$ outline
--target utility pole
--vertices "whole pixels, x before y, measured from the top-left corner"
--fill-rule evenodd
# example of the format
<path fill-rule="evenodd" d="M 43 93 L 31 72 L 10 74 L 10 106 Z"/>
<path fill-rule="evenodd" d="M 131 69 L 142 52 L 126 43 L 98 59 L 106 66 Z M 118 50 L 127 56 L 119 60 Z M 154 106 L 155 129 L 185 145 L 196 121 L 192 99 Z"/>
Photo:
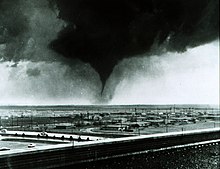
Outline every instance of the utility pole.
<path fill-rule="evenodd" d="M 54 114 L 54 128 L 55 126 L 55 112 Z"/>
<path fill-rule="evenodd" d="M 12 122 L 11 120 L 11 122 L 12 128 L 13 126 L 13 114 L 11 117 Z"/>
<path fill-rule="evenodd" d="M 31 113 L 31 129 L 33 129 L 33 117 Z"/>
<path fill-rule="evenodd" d="M 140 128 L 138 127 L 140 127 L 137 121 L 137 109 L 135 107 L 135 117 L 136 127 L 138 134 L 139 136 L 140 134 Z"/>
<path fill-rule="evenodd" d="M 21 115 L 21 128 L 23 128 L 23 112 Z"/>
<path fill-rule="evenodd" d="M 17 117 L 17 128 L 18 126 L 18 115 Z"/>
<path fill-rule="evenodd" d="M 166 121 L 165 126 L 166 128 L 166 132 L 168 132 L 168 113 L 166 109 Z"/>

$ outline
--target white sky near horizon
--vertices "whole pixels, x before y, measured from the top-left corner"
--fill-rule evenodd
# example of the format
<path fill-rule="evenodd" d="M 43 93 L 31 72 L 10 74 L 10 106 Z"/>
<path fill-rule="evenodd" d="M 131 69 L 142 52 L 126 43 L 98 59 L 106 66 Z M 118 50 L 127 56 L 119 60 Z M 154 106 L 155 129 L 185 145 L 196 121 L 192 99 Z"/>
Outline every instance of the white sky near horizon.
<path fill-rule="evenodd" d="M 141 66 L 144 68 L 145 62 L 150 63 L 151 66 L 143 69 L 131 77 L 121 80 L 119 84 L 117 85 L 115 93 L 110 104 L 183 104 L 215 104 L 219 105 L 219 40 L 211 43 L 187 50 L 185 53 L 167 53 L 162 56 L 153 56 L 149 58 L 144 57 L 137 60 L 137 58 L 133 58 L 133 62 L 142 62 Z M 148 70 L 150 73 L 146 73 Z"/>
<path fill-rule="evenodd" d="M 208 44 L 189 49 L 183 53 L 167 53 L 162 56 L 156 56 L 126 59 L 117 65 L 121 70 L 125 72 L 126 76 L 121 77 L 116 86 L 115 91 L 109 104 L 219 104 L 219 40 Z M 86 79 L 75 73 L 71 79 L 66 79 L 69 77 L 64 77 L 67 66 L 56 63 L 47 63 L 43 62 L 35 63 L 34 62 L 20 62 L 17 67 L 7 66 L 14 63 L 6 62 L 0 62 L 0 105 L 24 105 L 75 104 L 81 105 L 98 103 L 96 101 L 98 93 L 101 87 L 98 81 L 97 73 L 93 71 L 90 75 L 95 75 L 90 79 Z M 31 68 L 36 68 L 40 70 L 40 75 L 35 77 L 27 76 L 26 71 Z M 132 62 L 133 67 L 126 68 L 127 62 Z M 115 81 L 114 71 L 110 80 Z M 91 72 L 91 68 L 86 67 L 86 69 Z"/>

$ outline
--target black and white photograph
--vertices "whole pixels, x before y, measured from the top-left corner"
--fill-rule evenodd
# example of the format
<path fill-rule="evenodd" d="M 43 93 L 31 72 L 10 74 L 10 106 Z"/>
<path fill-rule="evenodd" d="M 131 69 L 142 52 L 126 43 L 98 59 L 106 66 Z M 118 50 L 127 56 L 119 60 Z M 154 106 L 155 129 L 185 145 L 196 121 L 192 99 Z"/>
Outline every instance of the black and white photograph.
<path fill-rule="evenodd" d="M 0 169 L 152 169 L 220 169 L 220 119 L 219 94 L 220 90 L 219 47 L 219 0 L 0 0 Z"/>

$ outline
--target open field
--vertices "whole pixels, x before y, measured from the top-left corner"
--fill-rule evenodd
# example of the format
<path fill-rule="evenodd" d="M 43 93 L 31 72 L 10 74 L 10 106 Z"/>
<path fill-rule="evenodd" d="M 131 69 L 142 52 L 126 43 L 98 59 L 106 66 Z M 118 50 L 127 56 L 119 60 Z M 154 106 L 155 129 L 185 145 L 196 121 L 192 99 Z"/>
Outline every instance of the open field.
<path fill-rule="evenodd" d="M 188 130 L 210 128 L 219 127 L 220 115 L 218 106 L 202 105 L 139 105 L 115 106 L 100 105 L 96 106 L 8 106 L 0 107 L 0 126 L 9 130 L 33 131 L 40 132 L 44 131 L 58 133 L 70 133 L 80 135 L 97 135 L 107 137 L 118 137 L 130 135 L 150 134 L 177 131 L 183 131 Z"/>

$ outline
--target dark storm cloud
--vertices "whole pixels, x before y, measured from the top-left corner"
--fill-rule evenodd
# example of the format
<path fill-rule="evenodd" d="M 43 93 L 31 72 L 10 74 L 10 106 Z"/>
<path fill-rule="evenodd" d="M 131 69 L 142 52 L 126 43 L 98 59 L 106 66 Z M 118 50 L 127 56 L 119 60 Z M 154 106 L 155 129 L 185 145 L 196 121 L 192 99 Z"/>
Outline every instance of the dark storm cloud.
<path fill-rule="evenodd" d="M 0 61 L 12 61 L 16 63 L 12 66 L 16 67 L 18 62 L 25 60 L 37 62 L 42 61 L 53 62 L 57 61 L 68 65 L 74 70 L 82 70 L 76 65 L 83 65 L 81 61 L 88 63 L 99 73 L 103 86 L 111 73 L 116 64 L 124 58 L 144 54 L 148 55 L 163 51 L 174 51 L 183 52 L 189 47 L 194 47 L 211 41 L 218 38 L 219 6 L 219 0 L 36 0 L 0 0 Z M 80 78 L 86 78 L 84 72 L 92 71 L 90 69 L 83 70 L 80 74 Z M 48 50 L 48 44 L 54 51 Z M 62 54 L 64 57 L 57 54 L 53 51 Z M 69 78 L 72 75 L 70 70 Z M 59 17 L 56 16 L 59 11 Z"/>
<path fill-rule="evenodd" d="M 66 24 L 64 20 L 58 18 L 59 11 L 57 10 L 55 1 L 43 0 L 0 0 L 0 74 L 1 72 L 0 81 L 0 104 L 9 102 L 12 103 L 41 103 L 55 103 L 88 104 L 94 103 L 99 100 L 101 88 L 101 84 L 99 76 L 88 63 L 84 63 L 78 59 L 68 59 L 57 53 L 49 48 L 49 44 L 54 40 Z"/>
<path fill-rule="evenodd" d="M 24 43 L 23 42 L 25 38 L 24 34 L 27 30 L 28 28 L 27 24 L 27 20 L 23 13 L 22 9 L 20 7 L 20 1 L 8 0 L 0 0 L 0 45 L 5 44 L 7 44 L 3 58 L 6 60 L 13 60 L 15 55 L 17 55 L 20 49 L 24 47 Z"/>
<path fill-rule="evenodd" d="M 59 18 L 64 20 L 69 24 L 59 33 L 59 37 L 50 44 L 51 48 L 68 58 L 73 59 L 77 58 L 92 65 L 99 74 L 104 85 L 116 64 L 125 57 L 129 57 L 145 53 L 152 51 L 152 45 L 159 47 L 165 45 L 166 51 L 172 51 L 183 52 L 189 47 L 194 47 L 209 42 L 218 38 L 219 6 L 219 0 L 91 0 L 55 0 L 60 11 Z"/>
<path fill-rule="evenodd" d="M 39 1 L 31 0 L 0 0 L 0 61 L 8 61 L 17 62 L 25 60 L 37 62 L 40 61 L 51 61 L 64 60 L 63 57 L 58 57 L 58 54 L 48 48 L 49 43 L 55 38 L 57 34 L 61 29 L 64 23 L 64 21 L 57 19 L 57 13 L 56 8 L 46 0 L 37 0 Z"/>

